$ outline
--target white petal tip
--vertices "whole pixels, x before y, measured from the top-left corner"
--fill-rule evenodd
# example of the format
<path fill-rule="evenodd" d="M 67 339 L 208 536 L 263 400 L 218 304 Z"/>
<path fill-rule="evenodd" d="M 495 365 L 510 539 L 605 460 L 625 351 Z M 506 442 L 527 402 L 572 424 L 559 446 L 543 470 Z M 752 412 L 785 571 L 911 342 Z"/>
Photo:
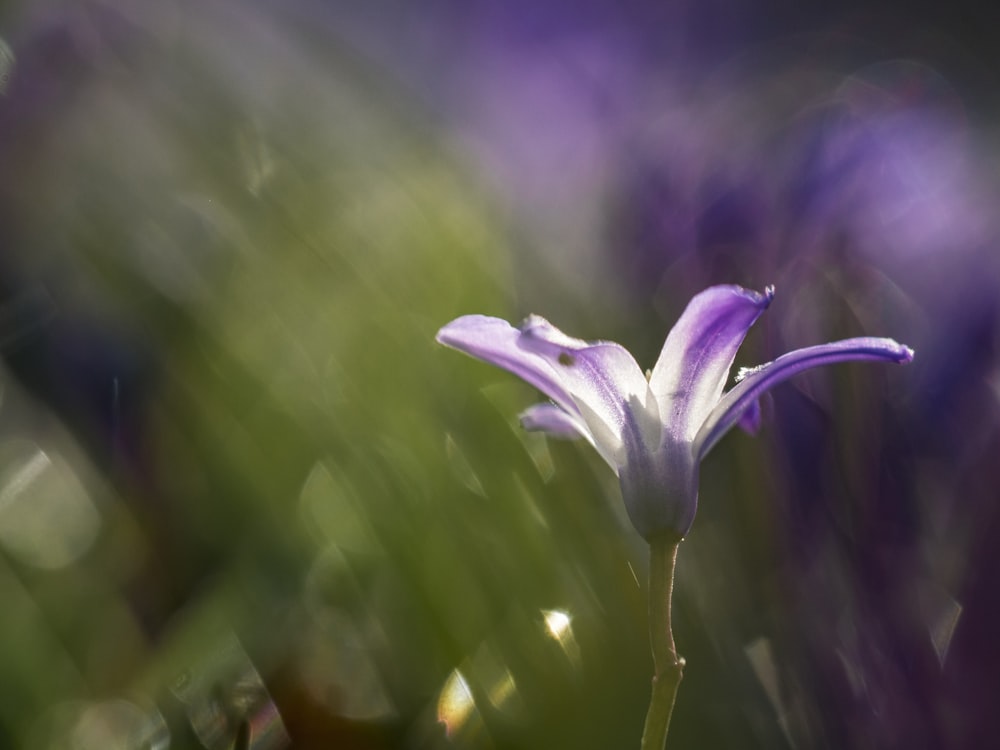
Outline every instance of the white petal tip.
<path fill-rule="evenodd" d="M 528 314 L 517 326 L 518 330 L 524 333 L 531 333 L 536 329 L 549 326 L 550 325 L 546 319 L 536 314 Z"/>
<path fill-rule="evenodd" d="M 748 377 L 770 365 L 770 362 L 751 367 L 740 367 L 734 379 L 735 383 L 740 383 Z"/>

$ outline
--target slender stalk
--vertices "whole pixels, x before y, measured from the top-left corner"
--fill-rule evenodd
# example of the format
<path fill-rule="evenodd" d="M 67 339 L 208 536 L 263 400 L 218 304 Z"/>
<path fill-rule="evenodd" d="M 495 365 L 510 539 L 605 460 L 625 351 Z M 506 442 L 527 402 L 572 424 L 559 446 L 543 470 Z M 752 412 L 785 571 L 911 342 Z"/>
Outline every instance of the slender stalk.
<path fill-rule="evenodd" d="M 664 750 L 676 695 L 682 676 L 684 660 L 678 656 L 672 634 L 671 605 L 676 558 L 679 542 L 675 537 L 658 537 L 650 541 L 649 616 L 650 636 L 654 667 L 651 698 L 644 729 L 641 746 L 642 750 Z"/>

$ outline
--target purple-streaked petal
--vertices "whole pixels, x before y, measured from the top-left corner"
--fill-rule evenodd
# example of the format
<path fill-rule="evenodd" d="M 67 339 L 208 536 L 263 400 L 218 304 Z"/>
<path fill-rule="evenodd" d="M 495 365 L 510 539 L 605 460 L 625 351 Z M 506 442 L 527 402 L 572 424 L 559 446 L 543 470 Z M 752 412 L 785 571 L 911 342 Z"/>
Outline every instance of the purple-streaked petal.
<path fill-rule="evenodd" d="M 567 336 L 542 318 L 532 315 L 522 323 L 519 346 L 545 359 L 558 376 L 560 384 L 570 393 L 598 447 L 615 457 L 616 465 L 621 466 L 631 453 L 642 450 L 651 451 L 658 445 L 661 429 L 658 412 L 644 376 L 632 356 L 620 345 L 610 342 L 588 342 Z"/>
<path fill-rule="evenodd" d="M 748 408 L 747 407 L 739 417 L 736 425 L 745 432 L 751 435 L 756 435 L 760 428 L 762 421 L 762 412 L 759 399 L 754 399 Z"/>
<path fill-rule="evenodd" d="M 708 417 L 695 438 L 694 445 L 695 454 L 699 460 L 705 456 L 722 436 L 737 422 L 751 404 L 770 388 L 798 373 L 817 366 L 856 360 L 880 360 L 906 364 L 913 359 L 913 350 L 891 339 L 883 338 L 861 337 L 800 349 L 786 354 L 767 364 L 745 371 L 739 383 L 725 395 Z"/>
<path fill-rule="evenodd" d="M 578 418 L 570 414 L 560 407 L 552 403 L 542 403 L 531 406 L 521 413 L 519 418 L 522 427 L 529 431 L 540 431 L 557 438 L 566 439 L 591 438 L 586 425 Z"/>
<path fill-rule="evenodd" d="M 736 353 L 750 327 L 767 307 L 773 297 L 773 287 L 768 287 L 764 294 L 733 285 L 714 286 L 695 296 L 667 337 L 659 358 L 651 374 L 650 387 L 658 403 L 663 420 L 677 440 L 691 441 L 720 398 Z"/>
<path fill-rule="evenodd" d="M 467 315 L 454 320 L 440 329 L 436 337 L 438 342 L 513 373 L 541 391 L 569 413 L 579 416 L 579 411 L 570 395 L 562 385 L 560 379 L 545 358 L 529 351 L 517 344 L 523 333 L 502 319 L 479 315 Z"/>
<path fill-rule="evenodd" d="M 540 403 L 526 409 L 520 416 L 521 427 L 529 431 L 541 431 L 552 437 L 560 439 L 576 439 L 583 438 L 592 445 L 617 474 L 619 470 L 613 455 L 607 453 L 604 446 L 596 443 L 589 429 L 581 418 L 567 412 L 557 405 L 552 403 Z"/>

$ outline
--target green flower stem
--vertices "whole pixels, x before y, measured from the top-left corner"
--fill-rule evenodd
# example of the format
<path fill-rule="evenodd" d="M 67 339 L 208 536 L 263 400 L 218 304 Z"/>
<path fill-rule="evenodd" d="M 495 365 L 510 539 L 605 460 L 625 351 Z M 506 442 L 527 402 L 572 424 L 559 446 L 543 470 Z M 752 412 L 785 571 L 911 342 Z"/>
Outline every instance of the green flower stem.
<path fill-rule="evenodd" d="M 679 540 L 674 537 L 658 537 L 650 541 L 649 615 L 650 636 L 654 667 L 651 698 L 645 724 L 641 746 L 642 750 L 664 750 L 677 690 L 682 678 L 684 662 L 677 654 L 672 632 L 671 604 L 675 566 Z"/>

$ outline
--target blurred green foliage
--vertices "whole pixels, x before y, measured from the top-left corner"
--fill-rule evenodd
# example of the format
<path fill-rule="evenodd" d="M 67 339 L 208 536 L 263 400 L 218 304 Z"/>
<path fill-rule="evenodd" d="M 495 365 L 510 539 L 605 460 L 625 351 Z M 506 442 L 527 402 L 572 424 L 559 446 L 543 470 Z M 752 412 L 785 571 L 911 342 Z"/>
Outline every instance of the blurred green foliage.
<path fill-rule="evenodd" d="M 116 418 L 138 426 L 107 468 L 96 469 L 43 406 L 9 383 L 4 431 L 49 456 L 65 456 L 101 519 L 94 543 L 67 564 L 41 572 L 13 554 L 4 554 L 0 720 L 10 741 L 25 747 L 95 747 L 129 725 L 136 711 L 99 711 L 105 734 L 89 727 L 86 713 L 122 697 L 169 726 L 175 746 L 183 746 L 194 708 L 177 697 L 235 635 L 270 690 L 296 747 L 319 746 L 336 735 L 350 746 L 437 746 L 447 741 L 441 711 L 454 743 L 476 746 L 603 746 L 640 727 L 645 679 L 641 592 L 629 561 L 638 551 L 621 521 L 612 477 L 581 451 L 520 433 L 515 416 L 531 397 L 526 387 L 439 348 L 432 339 L 439 325 L 465 311 L 511 315 L 505 232 L 488 203 L 424 121 L 397 110 L 397 91 L 334 44 L 309 44 L 308 31 L 218 7 L 173 28 L 139 28 L 158 43 L 135 51 L 77 48 L 87 66 L 77 88 L 55 101 L 7 199 L 21 211 L 18 227 L 26 276 L 44 287 L 55 308 L 49 327 L 79 320 L 149 358 L 154 378 L 101 384 L 105 388 L 145 388 Z M 438 704 L 452 674 L 459 674 L 478 708 Z M 98 17 L 72 17 L 63 31 L 71 45 L 87 32 L 106 33 Z M 111 440 L 90 423 L 75 440 Z M 43 63 L 26 74 L 60 77 Z M 46 489 L 29 483 L 36 505 Z M 558 612 L 559 635 L 544 614 Z"/>

